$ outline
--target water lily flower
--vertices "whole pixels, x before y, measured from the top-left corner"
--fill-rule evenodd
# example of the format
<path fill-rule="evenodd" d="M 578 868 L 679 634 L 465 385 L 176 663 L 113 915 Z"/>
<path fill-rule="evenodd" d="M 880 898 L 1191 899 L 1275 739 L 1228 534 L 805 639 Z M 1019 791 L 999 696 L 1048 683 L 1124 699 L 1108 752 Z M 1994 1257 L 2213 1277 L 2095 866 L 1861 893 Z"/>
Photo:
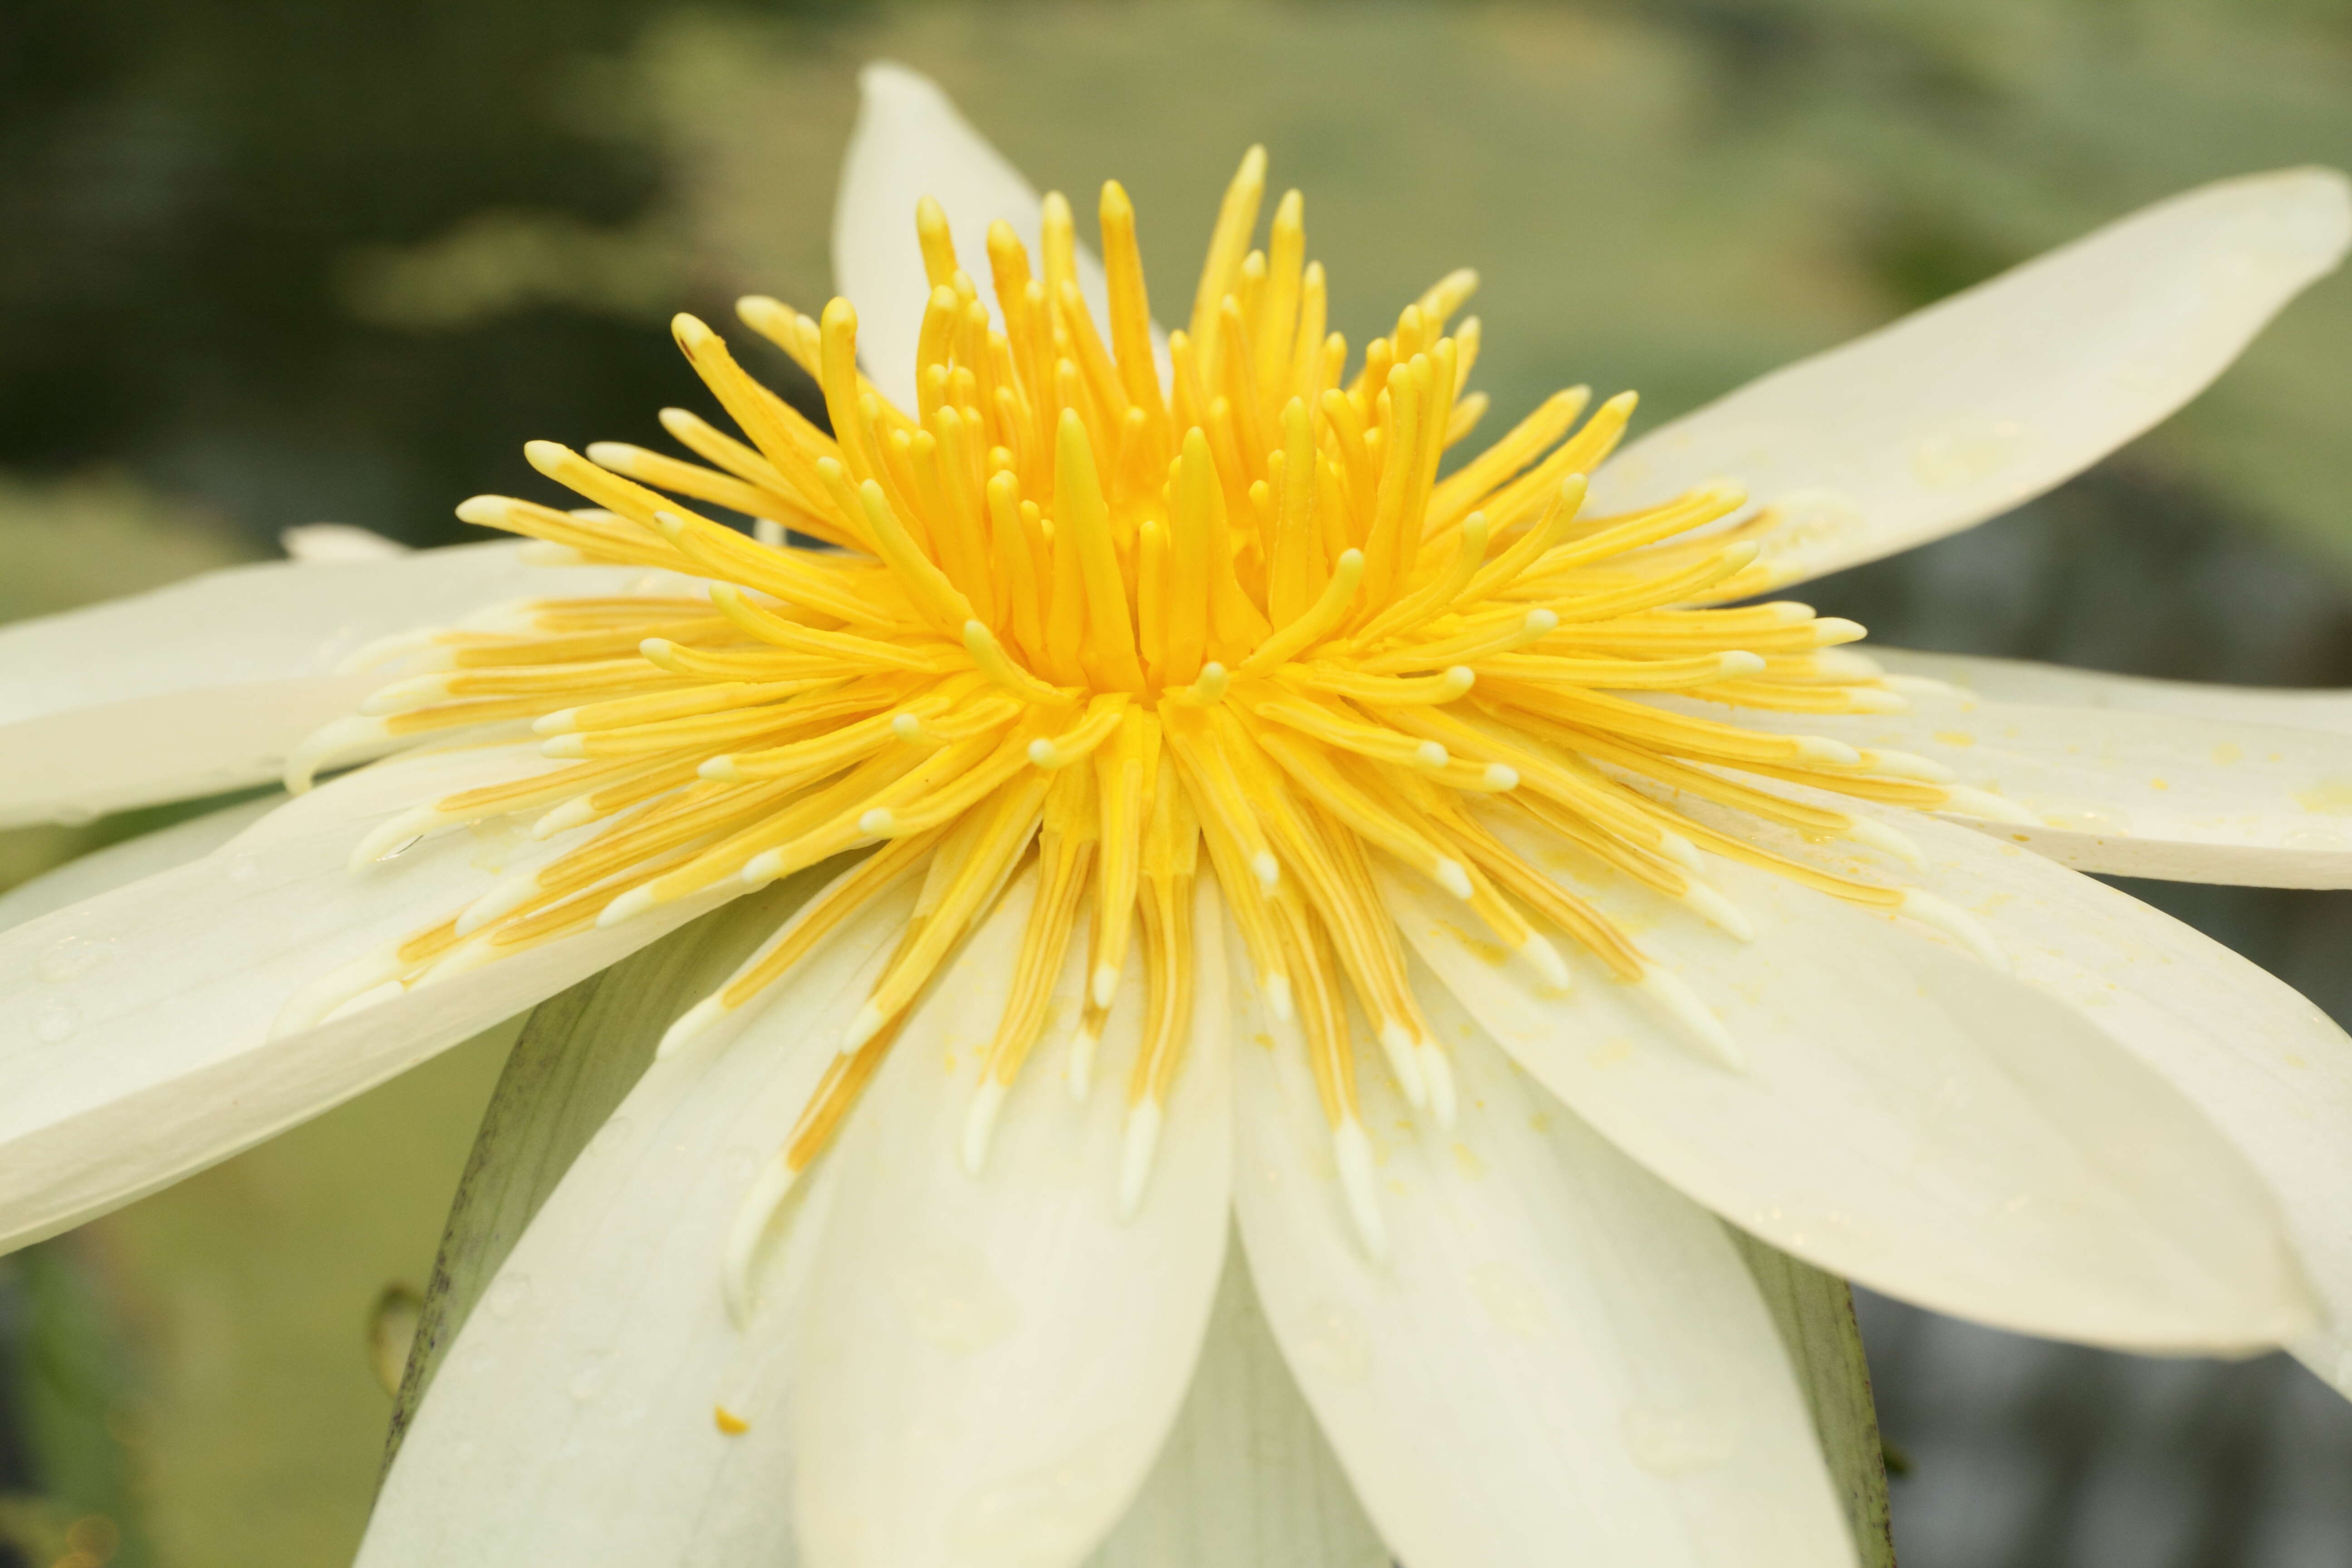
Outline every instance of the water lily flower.
<path fill-rule="evenodd" d="M 297 791 L 79 862 L 1 910 L 0 1226 L 12 1245 L 58 1231 L 237 1152 L 760 888 L 780 924 L 720 990 L 679 1010 L 655 1063 L 534 1218 L 455 1342 L 388 1476 L 361 1561 L 916 1563 L 1844 1563 L 1853 1552 L 1770 1319 L 1718 1220 L 1891 1295 L 2005 1328 L 2147 1352 L 2242 1353 L 2284 1343 L 2350 1388 L 2352 1042 L 2286 986 L 2082 871 L 2352 887 L 2352 845 L 2327 829 L 2352 784 L 2347 703 L 1854 651 L 1862 628 L 1762 595 L 1978 523 L 2077 472 L 2189 399 L 2347 245 L 2346 184 L 2315 170 L 2231 180 L 2166 202 L 1854 343 L 1786 369 L 1618 450 L 1633 402 L 1565 391 L 1475 452 L 1470 274 L 1440 279 L 1359 355 L 1333 333 L 1295 192 L 1255 249 L 1267 165 L 1253 150 L 1229 190 L 1182 329 L 1154 326 L 1126 194 L 1103 190 L 1100 260 L 922 78 L 873 67 L 836 219 L 837 299 L 816 319 L 752 298 L 741 318 L 818 380 L 829 433 L 761 386 L 712 328 L 681 316 L 677 342 L 737 431 L 665 411 L 691 462 L 623 444 L 528 449 L 584 507 L 478 497 L 459 515 L 534 542 L 250 569 L 0 633 L 1 808 L 24 817 L 225 786 L 285 763 Z M 757 539 L 712 521 L 708 506 L 766 520 Z"/>

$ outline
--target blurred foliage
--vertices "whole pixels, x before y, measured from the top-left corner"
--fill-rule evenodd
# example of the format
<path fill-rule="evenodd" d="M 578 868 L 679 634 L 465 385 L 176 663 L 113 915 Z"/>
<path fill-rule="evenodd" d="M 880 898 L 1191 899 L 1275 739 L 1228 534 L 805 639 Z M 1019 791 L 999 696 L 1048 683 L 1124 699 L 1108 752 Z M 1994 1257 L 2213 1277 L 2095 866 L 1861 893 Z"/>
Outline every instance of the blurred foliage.
<path fill-rule="evenodd" d="M 1147 262 L 1169 314 L 1186 298 L 1221 185 L 1247 142 L 1267 143 L 1277 184 L 1305 188 L 1312 250 L 1332 268 L 1335 324 L 1360 343 L 1442 271 L 1479 267 L 1487 341 L 1477 375 L 1503 424 L 1563 382 L 1641 389 L 1656 420 L 2198 181 L 2287 163 L 2352 163 L 2352 12 L 2338 0 L 1590 0 L 1584 4 L 678 4 L 672 0 L 9 0 L 0 20 L 0 619 L 65 607 L 269 550 L 278 528 L 333 517 L 422 543 L 460 538 L 450 504 L 478 489 L 548 493 L 518 456 L 524 437 L 651 439 L 661 404 L 709 407 L 661 329 L 673 308 L 726 321 L 733 296 L 756 288 L 813 309 L 830 289 L 826 228 L 860 61 L 887 54 L 935 74 L 1018 164 L 1088 212 L 1100 180 L 1120 177 L 1139 203 Z M 0 1319 L 0 1560 L 91 1568 L 103 1543 L 115 1563 L 258 1568 L 344 1561 L 363 1521 L 383 1433 L 404 1288 L 420 1286 L 505 1045 L 487 1037 L 260 1149 L 4 1266 Z M 2189 413 L 2017 521 L 1818 585 L 1817 602 L 1918 642 L 2213 677 L 2344 680 L 2352 670 L 2344 593 L 2305 563 L 2352 576 L 2352 401 L 2341 395 L 2352 283 L 2326 281 Z M 2186 889 L 2219 929 L 2345 1013 L 2341 898 Z M 162 817 L 0 835 L 0 886 Z"/>

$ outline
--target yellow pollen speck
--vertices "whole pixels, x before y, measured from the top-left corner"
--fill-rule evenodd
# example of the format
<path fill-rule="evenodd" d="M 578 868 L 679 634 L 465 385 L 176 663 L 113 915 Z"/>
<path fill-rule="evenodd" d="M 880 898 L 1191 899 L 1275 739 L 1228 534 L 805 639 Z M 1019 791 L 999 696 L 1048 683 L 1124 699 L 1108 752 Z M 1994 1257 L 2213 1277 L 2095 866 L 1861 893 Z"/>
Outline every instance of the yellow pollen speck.
<path fill-rule="evenodd" d="M 2243 750 L 2238 743 L 2231 742 L 2221 742 L 2211 747 L 2210 759 L 2216 765 L 2226 766 L 2232 765 L 2242 759 Z"/>
<path fill-rule="evenodd" d="M 2352 782 L 2330 779 L 2306 790 L 2294 792 L 2293 798 L 2308 813 L 2331 816 L 2352 816 Z"/>
<path fill-rule="evenodd" d="M 1483 1179 L 1487 1173 L 1488 1167 L 1486 1162 L 1465 1143 L 1456 1141 L 1452 1144 L 1451 1151 L 1454 1163 L 1465 1177 L 1474 1180 Z"/>
<path fill-rule="evenodd" d="M 2168 791 L 2170 786 L 2168 780 L 2161 777 L 2152 777 L 2149 781 L 2149 787 L 2154 790 L 2160 791 Z"/>
<path fill-rule="evenodd" d="M 524 456 L 568 500 L 475 497 L 459 515 L 639 579 L 608 596 L 518 601 L 377 648 L 391 682 L 296 752 L 292 782 L 399 741 L 536 736 L 538 754 L 509 778 L 413 805 L 353 847 L 360 873 L 431 836 L 472 824 L 487 887 L 391 952 L 301 991 L 278 1025 L 303 1027 L 368 990 L 410 987 L 699 897 L 745 891 L 826 863 L 847 868 L 664 1038 L 667 1052 L 785 983 L 827 936 L 885 896 L 911 904 L 854 1024 L 783 1143 L 791 1178 L 823 1153 L 920 1002 L 982 925 L 1009 909 L 1007 998 L 992 1019 L 954 1009 L 914 1047 L 972 1081 L 960 1155 L 979 1173 L 1009 1087 L 1042 1054 L 1076 1100 L 1123 1096 L 1122 1210 L 1140 1203 L 1192 1038 L 1200 943 L 1236 936 L 1270 1026 L 1251 1038 L 1305 1053 L 1366 1249 L 1385 1247 L 1360 1078 L 1383 1062 L 1415 1122 L 1456 1115 L 1451 1056 L 1422 1011 L 1395 911 L 1400 883 L 1506 985 L 1660 984 L 1640 939 L 1677 921 L 1752 936 L 1749 919 L 1707 879 L 1732 859 L 1879 911 L 1902 902 L 1874 868 L 1905 841 L 1880 814 L 1953 806 L 1953 791 L 1834 739 L 1745 727 L 1738 716 L 1885 712 L 1894 693 L 1867 660 L 1833 650 L 1864 630 L 1793 603 L 1758 603 L 1774 530 L 1810 527 L 1718 480 L 1618 513 L 1587 515 L 1587 482 L 1627 433 L 1636 399 L 1567 389 L 1481 447 L 1474 272 L 1449 273 L 1356 349 L 1332 331 L 1325 268 L 1307 259 L 1303 196 L 1284 195 L 1257 249 L 1266 159 L 1253 149 L 1221 205 L 1189 319 L 1157 341 L 1131 201 L 1112 184 L 1098 208 L 1107 312 L 1097 320 L 1076 283 L 1076 214 L 1053 196 L 1039 257 L 1005 224 L 958 236 L 929 203 L 915 226 L 929 287 L 912 365 L 861 365 L 857 310 L 835 299 L 814 319 L 764 296 L 739 302 L 741 322 L 798 362 L 824 399 L 820 423 L 759 384 L 709 325 L 679 315 L 673 336 L 734 431 L 672 408 L 660 423 L 694 461 L 624 443 L 530 443 Z M 2002 460 L 2025 433 L 2000 424 L 1932 433 L 1916 456 L 1943 483 Z M 1097 1082 L 1096 1057 L 1118 1012 L 1137 1044 L 1122 1083 Z M 1628 882 L 1654 894 L 1637 913 L 1607 912 L 1586 894 Z M 1871 859 L 1789 858 L 1764 846 L 1790 837 Z M 1688 998 L 1682 1023 L 1733 1058 L 1711 1014 Z M 932 1303 L 978 1299 L 953 1269 Z M 1621 1037 L 1591 1048 L 1597 1068 L 1632 1054 Z"/>
<path fill-rule="evenodd" d="M 1613 1037 L 1589 1048 L 1585 1055 L 1589 1064 L 1597 1068 L 1605 1068 L 1630 1058 L 1634 1048 L 1632 1040 L 1624 1037 Z"/>
<path fill-rule="evenodd" d="M 1958 731 L 1940 731 L 1934 733 L 1933 738 L 1938 742 L 1956 747 L 1968 747 L 1975 744 L 1975 738 L 1972 733 Z"/>
<path fill-rule="evenodd" d="M 728 1436 L 740 1436 L 750 1430 L 750 1423 L 722 1405 L 714 1405 L 714 1420 L 719 1432 Z"/>

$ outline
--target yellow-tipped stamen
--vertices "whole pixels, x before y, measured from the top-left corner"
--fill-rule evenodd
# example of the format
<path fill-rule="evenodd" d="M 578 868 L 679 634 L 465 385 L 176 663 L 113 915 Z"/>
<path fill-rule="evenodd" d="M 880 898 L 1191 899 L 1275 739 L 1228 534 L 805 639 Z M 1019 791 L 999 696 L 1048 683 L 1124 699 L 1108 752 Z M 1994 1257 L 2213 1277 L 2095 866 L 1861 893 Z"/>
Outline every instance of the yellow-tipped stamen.
<path fill-rule="evenodd" d="M 920 872 L 914 915 L 726 1244 L 725 1290 L 739 1319 L 771 1219 L 836 1132 L 919 998 L 1034 852 L 1034 902 L 962 1128 L 961 1159 L 980 1171 L 1010 1089 L 1042 1037 L 1070 1028 L 1066 1081 L 1084 1099 L 1112 1012 L 1142 994 L 1115 1202 L 1123 1215 L 1143 1204 L 1195 1021 L 1194 896 L 1229 910 L 1281 1048 L 1307 1053 L 1348 1213 L 1371 1257 L 1388 1246 L 1357 1070 L 1369 1047 L 1417 1114 L 1454 1115 L 1454 1065 L 1422 1014 L 1389 903 L 1432 881 L 1510 954 L 1507 983 L 1559 992 L 1580 951 L 1706 1060 L 1736 1070 L 1741 1048 L 1693 988 L 1558 879 L 1519 834 L 1744 940 L 1752 924 L 1706 878 L 1714 856 L 1933 931 L 1995 967 L 2005 946 L 1982 920 L 1898 877 L 1927 865 L 1895 813 L 1927 810 L 2030 825 L 2036 819 L 1923 757 L 1742 723 L 1742 715 L 1892 712 L 1921 686 L 1844 648 L 1863 628 L 1790 602 L 1720 606 L 1772 581 L 1761 552 L 1781 521 L 1720 482 L 1618 516 L 1582 518 L 1587 478 L 1624 437 L 1635 399 L 1561 392 L 1441 479 L 1439 458 L 1478 424 L 1479 323 L 1448 327 L 1476 280 L 1454 272 L 1406 306 L 1352 367 L 1293 191 L 1255 247 L 1266 160 L 1253 148 L 1225 194 L 1189 320 L 1158 363 L 1132 205 L 1115 183 L 1100 195 L 1108 316 L 1088 315 L 1069 203 L 1046 197 L 1036 265 L 1004 223 L 986 235 L 996 326 L 935 202 L 916 214 L 927 282 L 908 408 L 859 373 L 856 312 L 835 300 L 815 319 L 755 295 L 737 313 L 815 377 L 830 433 L 750 376 L 710 327 L 679 316 L 674 336 L 737 433 L 672 408 L 660 423 L 694 461 L 625 443 L 529 447 L 531 464 L 587 505 L 474 497 L 460 517 L 523 536 L 552 557 L 658 572 L 639 592 L 493 605 L 460 626 L 380 639 L 352 657 L 388 684 L 293 752 L 288 781 L 409 742 L 538 742 L 508 778 L 413 805 L 356 836 L 355 869 L 494 817 L 526 825 L 545 847 L 433 925 L 304 988 L 277 1021 L 286 1030 L 699 894 L 741 891 L 841 854 L 866 857 L 664 1037 L 674 1054 L 778 987 L 845 917 Z M 1073 1020 L 1052 1013 L 1082 908 L 1089 910 Z M 1836 869 L 1763 847 L 1788 833 L 1855 849 Z M 747 536 L 688 503 L 755 519 Z"/>

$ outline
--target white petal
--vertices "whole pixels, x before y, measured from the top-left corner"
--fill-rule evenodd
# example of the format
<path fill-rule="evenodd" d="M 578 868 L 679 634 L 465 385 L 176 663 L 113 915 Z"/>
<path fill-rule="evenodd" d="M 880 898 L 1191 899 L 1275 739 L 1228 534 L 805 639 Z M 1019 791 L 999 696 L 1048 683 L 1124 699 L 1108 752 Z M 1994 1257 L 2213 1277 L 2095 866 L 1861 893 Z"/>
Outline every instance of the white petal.
<path fill-rule="evenodd" d="M 1736 718 L 1747 727 L 1830 736 L 1858 747 L 1882 747 L 1920 753 L 1951 769 L 1960 783 L 1993 791 L 2041 819 L 2040 825 L 1986 822 L 1985 829 L 2082 870 L 2182 880 L 2302 888 L 2352 888 L 2352 734 L 2125 708 L 2047 707 L 1919 693 L 1905 713 L 1863 715 L 1777 715 L 1740 710 Z"/>
<path fill-rule="evenodd" d="M 982 300 L 996 311 L 985 244 L 986 230 L 996 218 L 1009 222 L 1028 249 L 1033 271 L 1042 276 L 1041 199 L 1024 176 L 971 126 L 931 79 L 894 62 L 867 64 L 860 75 L 863 102 L 846 155 L 835 217 L 833 258 L 835 286 L 858 310 L 860 363 L 880 390 L 908 410 L 916 407 L 915 362 L 921 319 L 930 292 L 914 226 L 917 204 L 926 195 L 939 201 L 948 218 L 960 266 L 976 281 Z M 1078 286 L 1099 322 L 1108 321 L 1107 292 L 1101 267 L 1083 244 L 1077 251 Z"/>
<path fill-rule="evenodd" d="M 1374 1530 L 1281 1356 L 1258 1300 L 1240 1246 L 1232 1247 L 1185 1403 L 1142 1489 L 1115 1531 L 1087 1561 L 1090 1568 L 1388 1568 L 1392 1558 Z"/>
<path fill-rule="evenodd" d="M 1945 682 L 1978 698 L 2000 702 L 2154 712 L 2219 721 L 2352 733 L 2352 692 L 2334 689 L 2252 688 L 2201 682 L 2164 680 L 2020 660 L 1903 650 L 1872 643 L 1865 651 L 1890 673 Z"/>
<path fill-rule="evenodd" d="M 2077 473 L 2172 413 L 2219 374 L 2287 300 L 2338 263 L 2352 223 L 2344 176 L 2326 169 L 2293 169 L 2219 182 L 2167 200 L 1850 343 L 1773 373 L 1634 443 L 1596 476 L 1590 510 L 1601 514 L 1663 499 L 1704 479 L 1729 475 L 1790 519 L 1765 546 L 1781 584 L 1796 582 L 1944 536 L 2011 509 Z"/>
<path fill-rule="evenodd" d="M 592 973 L 718 901 L 690 901 L 613 929 L 560 941 L 270 1040 L 271 1021 L 296 991 L 386 943 L 426 929 L 488 889 L 499 874 L 568 846 L 569 838 L 534 844 L 518 828 L 457 832 L 356 876 L 345 868 L 352 843 L 385 810 L 530 766 L 532 748 L 507 746 L 398 758 L 357 772 L 279 808 L 205 858 L 87 900 L 0 933 L 0 1248 L 18 1247 L 141 1196 L 312 1116 Z"/>
<path fill-rule="evenodd" d="M 781 1222 L 761 1279 L 766 1308 L 747 1334 L 729 1321 L 719 1287 L 724 1246 L 745 1193 L 792 1123 L 866 994 L 911 906 L 912 888 L 877 900 L 813 952 L 742 1026 L 655 1063 L 532 1219 L 449 1351 L 388 1475 L 359 1559 L 361 1568 L 610 1563 L 632 1564 L 792 1563 L 789 1330 L 822 1226 L 828 1186 L 821 1169 Z M 749 1429 L 730 1436 L 718 1426 L 721 1405 Z"/>
<path fill-rule="evenodd" d="M 339 663 L 372 640 L 412 627 L 447 623 L 487 605 L 515 597 L 617 592 L 644 574 L 633 568 L 532 567 L 516 560 L 516 546 L 498 542 L 423 552 L 361 563 L 274 563 L 230 568 L 141 595 L 0 627 L 0 826 L 52 819 L 71 820 L 153 802 L 210 794 L 277 778 L 288 750 L 314 729 L 350 711 L 386 678 L 380 674 L 337 674 Z"/>
<path fill-rule="evenodd" d="M 2130 1349 L 2242 1351 L 2282 1342 L 2306 1327 L 2311 1310 L 2273 1201 L 2254 1173 L 2191 1105 L 2069 1005 L 1942 945 L 1922 929 L 1872 915 L 1759 870 L 1717 861 L 1709 872 L 1757 928 L 1754 942 L 1742 944 L 1615 878 L 1595 883 L 1547 866 L 1638 933 L 1639 943 L 1710 1007 L 1748 1058 L 1744 1071 L 1721 1067 L 1635 992 L 1581 963 L 1572 994 L 1538 994 L 1512 968 L 1498 969 L 1401 883 L 1390 889 L 1406 936 L 1434 972 L 1517 1061 L 1623 1151 L 1696 1200 L 1781 1249 L 1888 1294 L 1998 1327 Z M 1559 855 L 1498 825 L 1538 866 Z"/>
<path fill-rule="evenodd" d="M 96 849 L 0 894 L 0 931 L 121 886 L 200 859 L 286 802 L 284 795 L 273 793 Z"/>
<path fill-rule="evenodd" d="M 1898 819 L 1929 858 L 1934 886 L 1954 901 L 2000 924 L 2021 977 L 2070 1001 L 2195 1101 L 2266 1181 L 2282 1207 L 2300 1260 L 2324 1306 L 2324 1328 L 2292 1346 L 2324 1376 L 2352 1394 L 2352 1227 L 2345 1218 L 2352 1185 L 2352 1039 L 2317 1007 L 2263 970 L 2196 931 L 2119 891 L 1993 838 L 1916 817 Z"/>
<path fill-rule="evenodd" d="M 1330 1137 L 1301 1050 L 1293 1043 L 1239 1048 L 1236 1205 L 1259 1293 L 1287 1359 L 1388 1545 L 1413 1568 L 1493 1568 L 1531 1563 L 1623 1563 L 1659 1568 L 1816 1568 L 1853 1559 L 1807 1413 L 1762 1300 L 1718 1224 L 1627 1160 L 1522 1077 L 1436 986 L 1421 987 L 1459 1077 L 1463 1110 L 1452 1134 L 1412 1116 L 1381 1072 L 1364 1072 L 1365 1116 L 1381 1154 L 1379 1190 L 1394 1255 L 1385 1267 L 1368 1261 L 1349 1223 L 1329 1155 Z"/>
<path fill-rule="evenodd" d="M 1143 990 L 1134 972 L 1112 1012 L 1095 1095 L 1074 1105 L 1056 1068 L 1083 984 L 1084 955 L 1074 948 L 1051 1014 L 1061 1020 L 1011 1089 L 982 1176 L 967 1176 L 959 1155 L 966 1115 L 1002 1008 L 1034 878 L 1015 886 L 906 1026 L 833 1159 L 835 1193 L 797 1356 L 797 1495 L 803 1552 L 814 1568 L 1076 1564 L 1110 1529 L 1139 1489 L 1178 1410 L 1202 1342 L 1228 1237 L 1231 1158 L 1223 920 L 1208 879 L 1199 886 L 1195 1018 L 1147 1194 L 1132 1220 L 1117 1215 L 1129 1070 L 1140 1034 Z"/>

